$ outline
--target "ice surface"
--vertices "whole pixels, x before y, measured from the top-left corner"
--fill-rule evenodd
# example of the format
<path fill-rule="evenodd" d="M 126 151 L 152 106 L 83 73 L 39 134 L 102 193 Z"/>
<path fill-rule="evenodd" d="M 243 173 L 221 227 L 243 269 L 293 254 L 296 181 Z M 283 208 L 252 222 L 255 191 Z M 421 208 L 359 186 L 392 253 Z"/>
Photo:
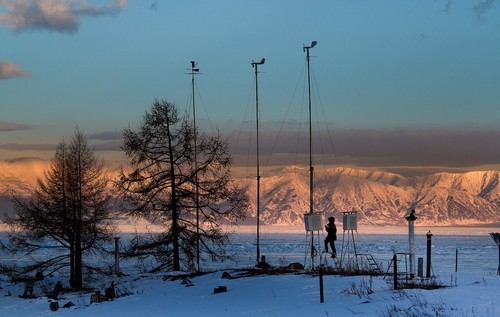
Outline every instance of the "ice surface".
<path fill-rule="evenodd" d="M 114 281 L 119 294 L 129 294 L 111 301 L 90 305 L 90 293 L 63 293 L 60 306 L 71 300 L 76 306 L 54 312 L 50 311 L 48 298 L 22 299 L 17 296 L 23 292 L 23 284 L 12 284 L 4 277 L 0 279 L 0 316 L 195 316 L 350 316 L 354 315 L 373 316 L 385 316 L 391 311 L 395 317 L 402 311 L 408 312 L 412 311 L 419 316 L 427 313 L 433 316 L 498 316 L 500 312 L 500 276 L 495 275 L 498 262 L 498 248 L 488 235 L 433 235 L 433 272 L 441 283 L 449 287 L 436 290 L 414 290 L 394 291 L 389 281 L 380 276 L 371 278 L 367 276 L 344 277 L 329 275 L 324 277 L 324 303 L 319 303 L 319 280 L 318 276 L 301 274 L 267 275 L 222 280 L 222 271 L 227 270 L 233 277 L 240 274 L 229 267 L 252 267 L 255 263 L 255 237 L 252 233 L 234 234 L 230 247 L 240 259 L 234 262 L 204 264 L 205 270 L 214 269 L 218 271 L 189 279 L 194 286 L 187 287 L 181 283 L 181 279 L 169 278 L 166 273 L 158 274 L 139 273 L 146 267 L 134 263 L 122 262 L 122 270 L 129 275 L 122 277 L 104 277 L 92 282 L 92 286 L 102 291 Z M 277 265 L 297 261 L 303 263 L 307 238 L 305 234 L 293 233 L 263 233 L 261 251 L 272 264 Z M 365 252 L 371 252 L 381 263 L 386 263 L 394 250 L 404 252 L 408 246 L 407 236 L 403 234 L 359 234 L 359 244 Z M 42 281 L 35 289 L 36 294 L 43 295 L 43 289 L 50 289 L 58 279 L 63 279 L 63 286 L 68 287 L 63 276 L 55 276 Z M 417 256 L 425 256 L 425 235 L 416 235 Z M 214 295 L 213 289 L 219 286 L 227 286 L 227 292 Z M 455 254 L 457 247 L 459 251 L 458 273 L 455 273 Z M 113 259 L 98 259 L 105 265 L 111 264 Z M 341 248 L 342 232 L 336 247 Z M 8 257 L 1 255 L 0 260 L 6 261 Z M 172 275 L 179 277 L 181 272 Z"/>

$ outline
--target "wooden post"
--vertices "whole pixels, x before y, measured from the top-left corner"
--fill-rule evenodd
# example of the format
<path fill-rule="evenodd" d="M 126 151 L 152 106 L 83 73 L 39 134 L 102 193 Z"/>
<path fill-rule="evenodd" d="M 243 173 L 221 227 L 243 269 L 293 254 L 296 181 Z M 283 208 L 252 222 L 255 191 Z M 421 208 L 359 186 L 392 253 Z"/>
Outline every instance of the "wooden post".
<path fill-rule="evenodd" d="M 397 256 L 395 253 L 393 256 L 393 260 L 394 274 L 393 272 L 394 280 L 394 289 L 397 290 L 398 288 L 398 281 L 397 277 L 398 275 L 397 260 Z"/>

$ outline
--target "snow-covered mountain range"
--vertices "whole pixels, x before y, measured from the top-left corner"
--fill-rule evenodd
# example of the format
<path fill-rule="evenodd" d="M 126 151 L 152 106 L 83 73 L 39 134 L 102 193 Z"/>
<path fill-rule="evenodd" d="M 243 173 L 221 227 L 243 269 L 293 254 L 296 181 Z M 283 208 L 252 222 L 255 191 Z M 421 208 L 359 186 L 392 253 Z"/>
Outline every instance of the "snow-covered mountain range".
<path fill-rule="evenodd" d="M 323 211 L 327 217 L 333 215 L 342 219 L 342 211 L 358 211 L 358 222 L 363 224 L 380 225 L 406 225 L 405 217 L 411 209 L 415 209 L 419 225 L 475 225 L 500 224 L 500 192 L 498 171 L 479 171 L 460 174 L 442 173 L 419 177 L 408 177 L 384 172 L 359 170 L 348 168 L 334 168 L 315 172 L 314 191 L 314 211 Z M 288 167 L 273 176 L 261 177 L 261 220 L 263 224 L 298 225 L 303 224 L 303 214 L 309 211 L 309 170 L 304 168 Z M 255 181 L 247 179 L 245 185 L 250 198 L 255 197 L 256 188 Z M 255 216 L 255 199 L 251 199 L 251 216 Z"/>
<path fill-rule="evenodd" d="M 405 217 L 411 209 L 415 209 L 419 225 L 500 225 L 500 192 L 498 171 L 477 171 L 460 174 L 448 173 L 439 173 L 426 176 L 410 177 L 379 171 L 369 171 L 338 167 L 329 169 L 316 169 L 314 177 L 314 211 L 323 211 L 326 217 L 334 214 L 340 221 L 343 211 L 358 211 L 358 222 L 362 224 L 381 225 L 406 225 Z M 303 225 L 303 214 L 309 212 L 309 168 L 285 167 L 261 177 L 261 223 L 268 225 Z M 33 160 L 22 162 L 0 162 L 0 215 L 12 210 L 9 197 L 12 190 L 26 194 L 35 183 L 37 177 L 43 176 L 43 170 L 48 166 L 46 161 Z M 246 190 L 250 198 L 247 223 L 251 224 L 255 223 L 256 207 L 256 181 L 254 177 L 238 179 L 238 183 Z"/>

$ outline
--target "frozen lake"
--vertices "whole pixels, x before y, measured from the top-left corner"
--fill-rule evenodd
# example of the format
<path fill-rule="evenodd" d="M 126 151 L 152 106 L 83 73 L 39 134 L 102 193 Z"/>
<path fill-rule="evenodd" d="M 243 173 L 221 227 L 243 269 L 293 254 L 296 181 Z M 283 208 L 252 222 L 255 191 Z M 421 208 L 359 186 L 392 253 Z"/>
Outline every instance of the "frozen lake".
<path fill-rule="evenodd" d="M 496 274 L 498 263 L 498 248 L 492 238 L 488 235 L 439 235 L 433 234 L 431 247 L 432 257 L 432 268 L 434 272 L 454 272 L 457 251 L 458 249 L 458 271 L 471 272 L 481 274 Z M 298 262 L 302 263 L 309 261 L 310 239 L 305 234 L 289 233 L 271 233 L 261 235 L 260 254 L 266 256 L 266 261 L 274 265 L 280 265 L 284 263 Z M 409 249 L 408 235 L 402 234 L 354 234 L 354 239 L 358 253 L 371 253 L 384 271 L 395 253 L 407 253 Z M 238 255 L 239 261 L 236 266 L 248 266 L 254 264 L 256 259 L 255 234 L 246 233 L 244 234 L 234 234 L 231 246 Z M 415 236 L 415 258 L 424 257 L 424 269 L 425 267 L 427 250 L 427 239 L 425 234 Z M 343 244 L 344 252 L 347 253 L 348 241 L 351 248 L 353 237 L 347 237 L 340 233 L 336 242 L 337 254 L 341 254 Z M 324 237 L 320 235 L 319 239 L 322 245 Z M 315 234 L 314 240 L 319 240 Z"/>
<path fill-rule="evenodd" d="M 493 240 L 487 232 L 498 231 L 491 228 L 482 229 L 468 234 L 449 234 L 449 229 L 432 229 L 432 271 L 436 274 L 455 271 L 456 255 L 458 251 L 458 271 L 480 274 L 496 274 L 499 258 L 498 248 Z M 371 253 L 381 268 L 385 272 L 394 253 L 407 253 L 409 249 L 408 235 L 402 230 L 391 230 L 397 233 L 355 233 L 351 235 L 344 234 L 340 229 L 336 244 L 338 256 L 344 249 L 345 254 L 352 251 L 353 239 L 359 253 Z M 260 236 L 260 254 L 265 256 L 268 263 L 275 266 L 283 266 L 293 262 L 305 263 L 307 268 L 311 261 L 310 252 L 311 237 L 304 232 L 289 230 L 282 230 L 282 232 L 270 232 L 263 230 Z M 241 230 L 241 232 L 231 234 L 231 241 L 228 247 L 228 251 L 236 256 L 234 261 L 202 263 L 201 270 L 208 270 L 253 267 L 256 263 L 256 235 L 250 230 Z M 422 257 L 424 261 L 424 273 L 426 265 L 427 242 L 426 233 L 428 228 L 420 228 L 416 230 L 415 241 L 415 258 Z M 134 270 L 141 265 L 143 270 L 147 270 L 149 263 L 144 261 L 139 265 L 128 261 L 122 261 L 121 265 L 123 270 Z M 323 250 L 323 241 L 325 234 L 314 235 L 314 247 Z M 113 262 L 113 257 L 102 259 L 92 259 L 112 268 Z M 12 256 L 0 252 L 0 261 L 11 260 Z M 27 258 L 19 255 L 15 260 L 19 261 L 30 261 Z M 122 243 L 132 236 L 129 234 L 122 234 Z M 6 239 L 6 233 L 0 233 L 0 239 Z M 319 264 L 319 257 L 315 257 L 315 264 Z M 111 251 L 113 246 L 109 245 Z"/>

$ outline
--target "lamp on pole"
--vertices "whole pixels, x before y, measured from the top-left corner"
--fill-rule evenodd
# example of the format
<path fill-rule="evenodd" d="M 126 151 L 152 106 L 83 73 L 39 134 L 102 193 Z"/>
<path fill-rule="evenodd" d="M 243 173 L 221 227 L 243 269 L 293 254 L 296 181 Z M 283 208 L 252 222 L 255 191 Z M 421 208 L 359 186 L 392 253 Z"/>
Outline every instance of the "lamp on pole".
<path fill-rule="evenodd" d="M 258 66 L 265 64 L 265 58 L 262 58 L 258 63 L 252 60 L 251 64 L 255 71 L 256 103 L 256 168 L 257 192 L 256 214 L 257 232 L 257 242 L 256 240 L 257 248 L 257 263 L 261 262 L 260 257 L 260 162 L 259 155 L 260 157 L 259 148 L 259 114 L 258 91 Z"/>
<path fill-rule="evenodd" d="M 199 194 L 198 177 L 197 154 L 197 133 L 196 118 L 195 95 L 195 75 L 199 74 L 199 68 L 196 67 L 197 65 L 196 61 L 190 61 L 191 65 L 191 71 L 189 74 L 191 75 L 192 91 L 193 122 L 194 144 L 194 162 L 195 172 L 194 174 L 195 192 L 196 222 L 196 252 L 197 270 L 200 271 L 200 238 L 199 203 Z"/>

